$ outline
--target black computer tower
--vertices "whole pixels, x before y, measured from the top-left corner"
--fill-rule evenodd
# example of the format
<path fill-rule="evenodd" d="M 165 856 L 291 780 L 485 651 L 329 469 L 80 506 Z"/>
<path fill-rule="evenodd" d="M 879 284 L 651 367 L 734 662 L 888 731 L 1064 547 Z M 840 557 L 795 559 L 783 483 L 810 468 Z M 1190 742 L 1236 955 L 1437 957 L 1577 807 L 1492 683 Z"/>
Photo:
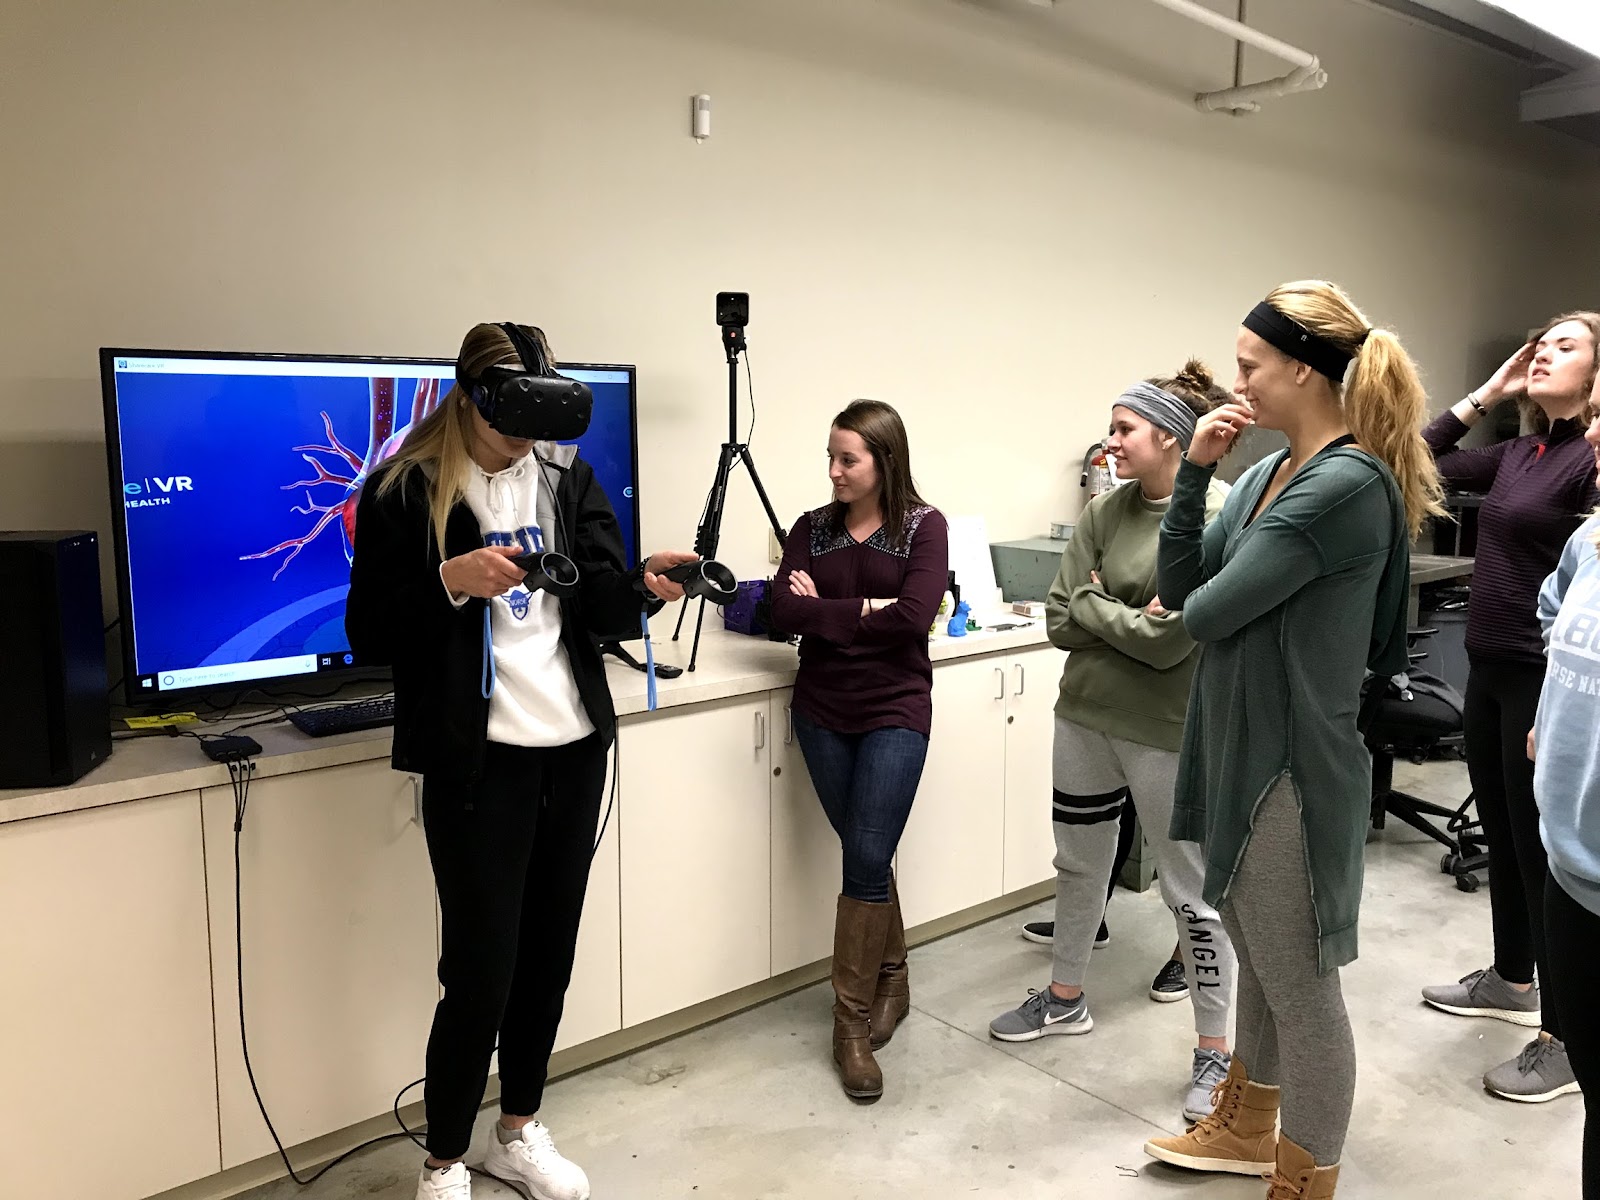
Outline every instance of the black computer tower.
<path fill-rule="evenodd" d="M 14 532 L 0 531 L 0 788 L 45 787 L 69 784 L 109 757 L 111 750 L 109 699 L 101 602 L 98 535 L 91 531 Z"/>

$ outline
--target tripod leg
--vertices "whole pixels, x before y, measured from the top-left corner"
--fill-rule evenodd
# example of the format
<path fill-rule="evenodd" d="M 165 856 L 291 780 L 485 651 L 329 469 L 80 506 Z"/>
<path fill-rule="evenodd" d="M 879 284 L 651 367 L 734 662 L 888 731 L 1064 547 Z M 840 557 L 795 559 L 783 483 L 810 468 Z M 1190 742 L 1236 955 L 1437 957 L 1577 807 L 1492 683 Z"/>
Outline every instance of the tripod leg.
<path fill-rule="evenodd" d="M 720 541 L 720 528 L 725 505 L 728 479 L 739 447 L 732 443 L 726 443 L 721 446 L 714 482 L 708 495 L 704 512 L 696 533 L 694 552 L 704 558 L 714 558 Z M 686 599 L 678 617 L 672 639 L 677 642 L 681 634 L 687 607 Z M 697 622 L 696 647 L 698 644 L 698 626 Z"/>
<path fill-rule="evenodd" d="M 707 502 L 704 516 L 696 534 L 694 552 L 704 558 L 714 558 L 718 549 L 722 519 L 725 507 L 727 484 L 734 460 L 739 448 L 730 442 L 721 447 L 716 475 Z"/>
<path fill-rule="evenodd" d="M 739 446 L 738 450 L 764 509 L 770 525 L 776 535 L 781 547 L 787 536 L 777 516 L 760 477 L 748 446 Z"/>
<path fill-rule="evenodd" d="M 689 664 L 687 670 L 691 672 L 696 670 L 698 652 L 702 627 L 707 601 L 702 596 L 696 624 L 694 640 Z"/>

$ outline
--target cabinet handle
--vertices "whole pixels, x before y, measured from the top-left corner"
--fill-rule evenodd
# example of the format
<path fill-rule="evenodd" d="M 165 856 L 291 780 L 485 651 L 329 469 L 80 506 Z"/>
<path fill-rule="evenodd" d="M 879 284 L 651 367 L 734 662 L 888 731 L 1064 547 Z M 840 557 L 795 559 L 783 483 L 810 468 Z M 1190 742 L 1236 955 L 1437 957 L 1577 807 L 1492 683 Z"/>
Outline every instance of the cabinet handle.
<path fill-rule="evenodd" d="M 1022 696 L 1025 691 L 1025 666 L 1020 663 L 1014 665 L 1017 672 L 1017 684 L 1015 694 L 1017 696 Z"/>
<path fill-rule="evenodd" d="M 413 794 L 414 810 L 413 821 L 420 828 L 423 824 L 423 810 L 422 805 L 423 783 L 421 775 L 412 774 L 411 779 Z"/>
<path fill-rule="evenodd" d="M 997 692 L 994 698 L 997 700 L 1003 700 L 1005 696 L 1005 685 L 1004 672 L 1003 668 L 996 667 L 995 671 L 997 682 Z"/>
<path fill-rule="evenodd" d="M 764 713 L 757 711 L 755 715 L 755 749 L 760 750 L 766 747 L 766 722 Z"/>
<path fill-rule="evenodd" d="M 792 745 L 794 738 L 793 711 L 791 705 L 785 705 L 786 725 L 786 732 L 784 742 L 785 745 Z"/>

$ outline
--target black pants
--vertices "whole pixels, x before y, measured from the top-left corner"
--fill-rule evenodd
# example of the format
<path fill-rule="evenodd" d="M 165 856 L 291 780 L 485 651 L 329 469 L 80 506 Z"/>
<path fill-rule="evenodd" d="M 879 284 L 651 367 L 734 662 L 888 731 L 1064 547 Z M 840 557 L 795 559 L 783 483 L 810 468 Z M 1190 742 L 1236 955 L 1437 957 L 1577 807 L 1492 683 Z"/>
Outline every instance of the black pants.
<path fill-rule="evenodd" d="M 606 754 L 597 735 L 567 746 L 545 750 L 490 744 L 481 781 L 471 786 L 424 779 L 424 826 L 441 909 L 440 981 L 445 992 L 436 1009 L 427 1049 L 425 1099 L 428 1152 L 437 1159 L 456 1159 L 466 1154 L 498 1038 L 502 1112 L 527 1117 L 539 1109 L 571 971 L 606 775 Z"/>
<path fill-rule="evenodd" d="M 1488 849 L 1490 893 L 1496 970 L 1509 982 L 1533 983 L 1536 966 L 1542 982 L 1546 964 L 1544 906 L 1545 852 L 1539 833 L 1539 816 L 1533 790 L 1533 764 L 1526 758 L 1526 738 L 1533 725 L 1544 676 L 1542 665 L 1474 659 L 1470 666 L 1464 712 L 1464 736 L 1469 773 Z M 1544 1004 L 1543 1027 L 1555 1037 L 1562 1037 L 1560 1021 L 1552 1006 Z"/>
<path fill-rule="evenodd" d="M 1594 997 L 1600 993 L 1600 958 L 1595 951 L 1600 942 L 1600 917 L 1573 899 L 1554 878 L 1547 876 L 1544 897 L 1546 926 L 1548 930 L 1549 970 L 1543 1000 L 1547 1024 L 1553 1009 L 1568 1033 L 1565 1043 L 1570 1063 L 1585 1098 L 1586 1110 L 1583 1157 L 1583 1200 L 1600 1200 L 1600 1115 L 1588 1108 L 1588 1096 L 1595 1095 L 1600 1105 L 1600 1024 L 1596 1020 Z"/>

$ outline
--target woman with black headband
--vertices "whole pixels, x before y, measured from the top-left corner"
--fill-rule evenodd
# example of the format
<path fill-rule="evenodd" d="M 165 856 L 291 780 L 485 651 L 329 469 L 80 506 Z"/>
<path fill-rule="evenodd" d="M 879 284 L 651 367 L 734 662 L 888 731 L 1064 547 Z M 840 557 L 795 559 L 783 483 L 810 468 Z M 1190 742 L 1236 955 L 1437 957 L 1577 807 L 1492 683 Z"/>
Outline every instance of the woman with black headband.
<path fill-rule="evenodd" d="M 1356 715 L 1365 673 L 1392 675 L 1406 668 L 1409 544 L 1426 516 L 1443 512 L 1437 473 L 1420 435 L 1426 398 L 1413 363 L 1392 333 L 1374 328 L 1335 284 L 1313 281 L 1283 285 L 1247 316 L 1237 338 L 1237 399 L 1201 419 L 1163 522 L 1158 574 L 1161 598 L 1203 647 L 1183 742 L 1172 835 L 1203 843 L 1207 865 L 1204 898 L 1218 907 L 1239 959 L 1235 1053 L 1214 1112 L 1181 1137 L 1152 1140 L 1146 1150 L 1159 1159 L 1196 1170 L 1272 1175 L 1272 1200 L 1333 1197 L 1354 1094 L 1356 1059 L 1337 969 L 1354 959 L 1372 778 Z M 1212 470 L 1239 433 L 1252 423 L 1287 434 L 1290 448 L 1250 468 L 1230 493 L 1219 519 L 1207 526 L 1205 511 Z"/>
<path fill-rule="evenodd" d="M 1552 318 L 1482 386 L 1435 419 L 1424 432 L 1442 475 L 1452 486 L 1486 493 L 1481 509 L 1465 640 L 1469 663 L 1464 722 L 1466 761 L 1489 852 L 1493 961 L 1455 983 L 1425 987 L 1425 1002 L 1453 1015 L 1491 1018 L 1541 1031 L 1517 1056 L 1485 1072 L 1483 1085 L 1492 1095 L 1526 1103 L 1544 1102 L 1580 1090 L 1565 1047 L 1565 1030 L 1553 1005 L 1542 1006 L 1536 971 L 1542 983 L 1547 964 L 1544 889 L 1547 862 L 1534 786 L 1534 769 L 1524 753 L 1524 737 L 1533 723 L 1547 668 L 1537 603 L 1540 586 L 1556 567 L 1568 539 L 1597 504 L 1593 456 L 1584 438 L 1586 406 L 1600 361 L 1600 312 L 1573 312 Z M 1469 428 L 1506 398 L 1519 395 L 1546 417 L 1548 429 L 1473 450 L 1456 447 Z"/>
<path fill-rule="evenodd" d="M 1201 896 L 1204 867 L 1200 847 L 1168 838 L 1185 716 L 1199 648 L 1177 614 L 1168 612 L 1156 590 L 1156 558 L 1161 524 L 1179 467 L 1200 416 L 1226 397 L 1203 364 L 1191 360 L 1176 377 L 1136 383 L 1114 403 L 1107 449 L 1127 483 L 1091 501 L 1074 530 L 1048 598 L 1045 621 L 1052 643 L 1071 652 L 1065 664 L 1056 711 L 1053 756 L 1053 810 L 1057 877 L 1051 984 L 990 1023 L 991 1037 L 1012 1042 L 1087 1033 L 1094 1027 L 1083 985 L 1105 904 L 1105 879 L 1117 848 L 1119 815 L 1130 796 L 1153 847 L 1163 900 L 1174 913 L 1198 1036 L 1181 1109 L 1187 1122 L 1211 1113 L 1211 1094 L 1229 1072 L 1228 1027 L 1235 960 L 1216 912 Z M 1199 503 L 1207 514 L 1220 510 L 1225 491 L 1209 480 Z"/>

